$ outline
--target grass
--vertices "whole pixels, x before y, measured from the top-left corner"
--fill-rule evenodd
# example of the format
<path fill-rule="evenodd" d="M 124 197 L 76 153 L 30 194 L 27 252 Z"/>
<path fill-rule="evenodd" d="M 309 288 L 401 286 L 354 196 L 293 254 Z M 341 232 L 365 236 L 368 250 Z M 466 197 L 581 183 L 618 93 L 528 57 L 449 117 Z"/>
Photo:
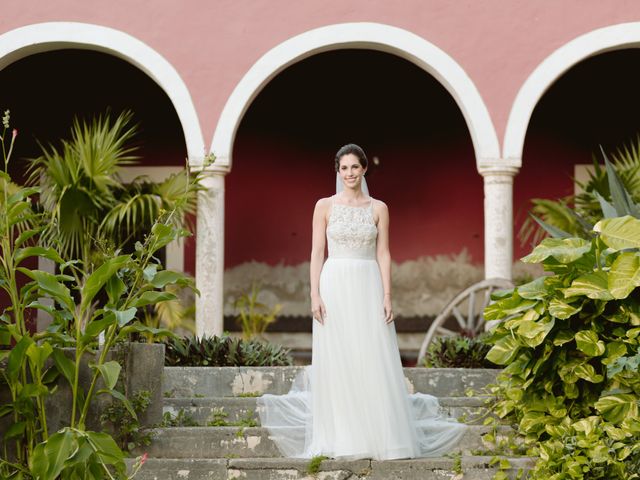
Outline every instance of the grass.
<path fill-rule="evenodd" d="M 228 413 L 224 411 L 223 407 L 218 407 L 213 410 L 212 418 L 207 422 L 206 426 L 228 426 L 251 427 L 255 427 L 259 425 L 255 417 L 255 412 L 251 409 L 246 412 L 245 416 L 236 421 L 231 422 L 227 420 Z"/>
<path fill-rule="evenodd" d="M 321 462 L 324 460 L 329 458 L 329 457 L 322 455 L 318 455 L 320 456 L 313 456 L 307 466 L 307 473 L 312 474 L 318 473 L 320 469 Z"/>
<path fill-rule="evenodd" d="M 238 397 L 258 397 L 262 396 L 262 393 L 257 391 L 253 392 L 247 392 L 236 395 Z"/>

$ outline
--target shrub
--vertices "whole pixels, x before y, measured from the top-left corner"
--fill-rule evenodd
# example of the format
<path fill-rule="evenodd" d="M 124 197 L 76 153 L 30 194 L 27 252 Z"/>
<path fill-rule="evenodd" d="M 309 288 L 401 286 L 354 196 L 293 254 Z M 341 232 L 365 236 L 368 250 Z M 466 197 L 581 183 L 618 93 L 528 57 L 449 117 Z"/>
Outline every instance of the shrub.
<path fill-rule="evenodd" d="M 289 353 L 290 349 L 286 349 L 279 345 L 265 343 L 255 340 L 245 340 L 224 335 L 223 336 L 170 338 L 166 341 L 165 356 L 165 365 L 170 366 L 288 366 L 293 364 L 293 360 Z"/>
<path fill-rule="evenodd" d="M 425 355 L 424 366 L 432 368 L 501 368 L 485 358 L 491 347 L 483 341 L 483 336 L 473 338 L 462 336 L 436 337 L 430 345 Z"/>
<path fill-rule="evenodd" d="M 518 287 L 485 309 L 486 320 L 504 320 L 493 331 L 488 359 L 506 367 L 494 391 L 499 399 L 496 410 L 500 417 L 512 417 L 532 447 L 531 454 L 540 457 L 530 479 L 625 479 L 640 478 L 634 471 L 640 461 L 640 422 L 638 418 L 640 398 L 640 340 L 640 220 L 629 216 L 602 220 L 594 228 L 595 237 L 591 240 L 576 238 L 546 238 L 523 262 L 540 262 L 553 274 Z"/>
<path fill-rule="evenodd" d="M 123 402 L 119 401 L 115 401 L 106 407 L 100 417 L 100 421 L 104 427 L 110 428 L 114 434 L 113 436 L 121 449 L 126 452 L 130 452 L 138 446 L 146 446 L 150 444 L 151 440 L 151 434 L 147 431 L 143 431 L 137 418 L 133 416 Z M 151 404 L 151 393 L 147 390 L 140 390 L 134 394 L 130 400 L 131 406 L 136 416 L 145 412 Z"/>

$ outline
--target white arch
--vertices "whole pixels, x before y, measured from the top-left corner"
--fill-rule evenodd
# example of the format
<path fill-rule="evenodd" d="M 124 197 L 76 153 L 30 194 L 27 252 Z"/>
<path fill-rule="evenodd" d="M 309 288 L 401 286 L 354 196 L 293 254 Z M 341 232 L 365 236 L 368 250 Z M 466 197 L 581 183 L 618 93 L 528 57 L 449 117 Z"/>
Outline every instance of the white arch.
<path fill-rule="evenodd" d="M 546 58 L 530 75 L 520 89 L 513 104 L 507 123 L 503 145 L 503 158 L 516 164 L 520 165 L 525 138 L 530 120 L 534 110 L 540 99 L 556 80 L 576 64 L 589 57 L 609 51 L 640 46 L 640 22 L 632 22 L 605 27 L 589 32 L 578 37 L 559 48 Z"/>
<path fill-rule="evenodd" d="M 407 59 L 420 67 L 436 78 L 450 93 L 456 101 L 466 120 L 474 146 L 478 164 L 499 162 L 500 149 L 496 133 L 488 111 L 477 89 L 465 71 L 447 54 L 421 37 L 401 28 L 375 23 L 362 22 L 330 25 L 308 31 L 291 38 L 273 48 L 261 57 L 243 77 L 230 96 L 219 118 L 210 149 L 216 156 L 216 165 L 231 167 L 231 156 L 235 135 L 244 114 L 260 91 L 281 71 L 291 65 L 316 54 L 337 49 L 354 48 L 383 51 Z"/>
<path fill-rule="evenodd" d="M 20 59 L 37 53 L 68 48 L 86 49 L 103 52 L 120 58 L 142 70 L 162 88 L 174 106 L 183 129 L 189 162 L 201 164 L 204 154 L 204 141 L 196 111 L 186 85 L 176 70 L 163 56 L 141 41 L 123 32 L 107 27 L 91 24 L 71 22 L 47 22 L 20 27 L 0 35 L 0 70 Z"/>

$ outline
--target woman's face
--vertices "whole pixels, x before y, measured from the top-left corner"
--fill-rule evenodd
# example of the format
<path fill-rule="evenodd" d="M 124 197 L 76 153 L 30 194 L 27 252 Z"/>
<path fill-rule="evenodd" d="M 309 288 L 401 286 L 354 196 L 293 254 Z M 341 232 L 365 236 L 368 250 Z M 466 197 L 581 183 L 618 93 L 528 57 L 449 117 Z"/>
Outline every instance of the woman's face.
<path fill-rule="evenodd" d="M 361 184 L 362 178 L 366 170 L 361 165 L 357 156 L 353 154 L 345 154 L 340 158 L 339 165 L 339 173 L 346 188 L 357 188 Z"/>

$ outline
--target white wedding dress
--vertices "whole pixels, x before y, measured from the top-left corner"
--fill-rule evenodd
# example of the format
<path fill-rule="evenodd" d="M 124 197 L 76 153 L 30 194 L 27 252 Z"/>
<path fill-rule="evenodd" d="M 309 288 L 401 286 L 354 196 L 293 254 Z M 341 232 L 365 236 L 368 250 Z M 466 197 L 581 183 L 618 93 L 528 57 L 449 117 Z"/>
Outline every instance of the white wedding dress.
<path fill-rule="evenodd" d="M 436 397 L 422 393 L 408 393 L 398 348 L 394 323 L 386 324 L 384 319 L 382 278 L 376 256 L 377 229 L 371 199 L 367 207 L 355 207 L 333 202 L 326 231 L 329 255 L 322 268 L 319 285 L 320 295 L 326 307 L 326 317 L 324 325 L 313 319 L 312 365 L 304 367 L 297 375 L 289 392 L 283 395 L 265 394 L 257 399 L 259 417 L 284 457 L 309 458 L 319 455 L 342 459 L 372 458 L 378 460 L 442 455 L 454 449 L 465 430 L 465 425 L 442 415 Z"/>

